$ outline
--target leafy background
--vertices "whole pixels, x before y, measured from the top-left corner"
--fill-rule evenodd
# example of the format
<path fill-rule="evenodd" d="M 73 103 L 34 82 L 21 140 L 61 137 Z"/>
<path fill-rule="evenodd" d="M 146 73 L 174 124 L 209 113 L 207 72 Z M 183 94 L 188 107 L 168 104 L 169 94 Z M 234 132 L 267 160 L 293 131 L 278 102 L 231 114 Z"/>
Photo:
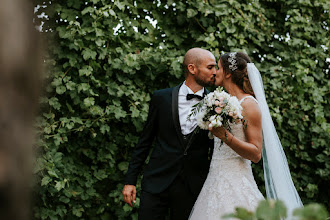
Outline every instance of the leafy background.
<path fill-rule="evenodd" d="M 262 73 L 266 95 L 273 119 L 285 151 L 296 187 L 304 203 L 317 202 L 325 204 L 329 210 L 330 199 L 328 187 L 329 183 L 329 146 L 330 140 L 329 111 L 329 9 L 330 5 L 324 0 L 230 0 L 226 1 L 198 0 L 177 1 L 169 0 L 142 1 L 116 0 L 66 0 L 48 1 L 34 0 L 35 10 L 35 25 L 41 25 L 41 34 L 47 43 L 47 54 L 43 60 L 48 69 L 44 74 L 46 83 L 41 103 L 41 113 L 37 123 L 40 137 L 36 167 L 36 181 L 34 215 L 36 219 L 137 219 L 137 206 L 132 208 L 124 204 L 121 194 L 123 180 L 133 148 L 137 141 L 147 115 L 150 94 L 155 90 L 177 85 L 185 79 L 181 66 L 185 52 L 191 47 L 200 47 L 211 50 L 218 59 L 223 52 L 240 51 L 247 52 Z M 264 190 L 262 162 L 254 166 L 254 173 L 262 191 Z"/>

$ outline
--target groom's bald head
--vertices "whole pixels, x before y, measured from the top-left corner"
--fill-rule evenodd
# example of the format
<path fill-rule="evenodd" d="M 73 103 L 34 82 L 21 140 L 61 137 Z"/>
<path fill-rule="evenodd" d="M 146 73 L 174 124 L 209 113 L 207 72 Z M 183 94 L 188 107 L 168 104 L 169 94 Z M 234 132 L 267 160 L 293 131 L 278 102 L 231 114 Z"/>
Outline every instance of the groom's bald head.
<path fill-rule="evenodd" d="M 210 56 L 210 54 L 213 56 L 211 52 L 207 50 L 200 48 L 193 48 L 189 50 L 188 50 L 184 57 L 183 66 L 186 77 L 189 72 L 188 67 L 188 65 L 193 64 L 197 67 L 199 66 L 206 57 Z"/>

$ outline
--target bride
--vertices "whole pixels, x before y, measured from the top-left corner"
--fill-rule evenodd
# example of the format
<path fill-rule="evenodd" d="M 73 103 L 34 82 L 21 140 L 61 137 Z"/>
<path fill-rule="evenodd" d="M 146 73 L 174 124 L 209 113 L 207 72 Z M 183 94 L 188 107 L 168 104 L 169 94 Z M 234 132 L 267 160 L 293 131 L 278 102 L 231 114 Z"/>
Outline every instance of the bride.
<path fill-rule="evenodd" d="M 268 198 L 279 199 L 283 201 L 288 209 L 290 214 L 294 208 L 303 206 L 292 181 L 285 155 L 273 124 L 265 97 L 260 73 L 247 55 L 240 52 L 235 52 L 222 55 L 218 63 L 218 70 L 216 78 L 216 85 L 224 87 L 231 95 L 237 97 L 243 109 L 244 122 L 230 124 L 231 130 L 226 130 L 222 127 L 214 128 L 210 130 L 216 137 L 212 159 L 208 176 L 196 201 L 189 218 L 191 220 L 207 220 L 220 219 L 224 214 L 234 213 L 236 207 L 242 207 L 254 212 L 258 204 L 264 198 L 258 188 L 253 176 L 251 165 L 251 161 L 255 163 L 259 162 L 263 154 L 263 161 L 267 196 Z"/>

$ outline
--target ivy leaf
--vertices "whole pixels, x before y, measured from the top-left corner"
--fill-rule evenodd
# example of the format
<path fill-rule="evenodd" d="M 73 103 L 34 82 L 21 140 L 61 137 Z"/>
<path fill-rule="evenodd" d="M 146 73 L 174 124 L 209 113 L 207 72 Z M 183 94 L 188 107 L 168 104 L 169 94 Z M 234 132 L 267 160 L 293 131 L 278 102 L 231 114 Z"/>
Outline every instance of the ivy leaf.
<path fill-rule="evenodd" d="M 279 219 L 284 218 L 287 216 L 286 212 L 287 212 L 286 208 L 283 202 L 282 201 L 268 200 L 264 200 L 266 201 L 261 201 L 256 211 L 256 215 L 258 219 L 264 219 L 275 220 Z"/>
<path fill-rule="evenodd" d="M 103 109 L 99 106 L 92 106 L 89 111 L 92 115 L 102 115 L 103 113 Z"/>
<path fill-rule="evenodd" d="M 133 208 L 127 204 L 126 203 L 123 207 L 123 210 L 126 212 L 131 212 Z"/>
<path fill-rule="evenodd" d="M 87 97 L 89 98 L 85 98 L 84 101 L 84 105 L 87 107 L 93 106 L 95 104 L 95 100 L 94 97 Z"/>
<path fill-rule="evenodd" d="M 63 181 L 55 181 L 56 183 L 55 187 L 57 190 L 58 191 L 59 191 L 65 187 L 65 182 Z"/>
<path fill-rule="evenodd" d="M 307 205 L 302 208 L 296 209 L 293 212 L 293 216 L 299 217 L 297 218 L 299 219 L 318 219 L 316 220 L 326 219 L 329 217 L 326 209 L 324 206 L 320 204 L 313 203 Z"/>
<path fill-rule="evenodd" d="M 110 132 L 110 127 L 108 125 L 104 124 L 102 126 L 101 124 L 100 130 L 102 134 L 105 134 L 106 132 Z"/>
<path fill-rule="evenodd" d="M 94 175 L 98 180 L 102 180 L 108 177 L 108 176 L 105 171 L 106 170 L 99 170 L 95 172 L 94 171 Z"/>
<path fill-rule="evenodd" d="M 140 112 L 136 107 L 131 106 L 130 109 L 132 114 L 131 117 L 134 118 L 139 116 Z"/>
<path fill-rule="evenodd" d="M 53 131 L 52 130 L 51 126 L 47 127 L 44 128 L 44 133 L 49 134 Z"/>
<path fill-rule="evenodd" d="M 68 197 L 62 196 L 59 198 L 59 202 L 60 201 L 64 203 L 69 203 L 70 201 L 70 199 Z"/>
<path fill-rule="evenodd" d="M 75 90 L 76 86 L 76 83 L 75 83 L 71 81 L 70 81 L 65 84 L 67 85 L 65 85 L 68 90 Z"/>
<path fill-rule="evenodd" d="M 118 164 L 118 166 L 119 170 L 123 171 L 127 171 L 129 163 L 125 161 L 126 162 L 122 162 Z"/>
<path fill-rule="evenodd" d="M 81 12 L 82 15 L 84 15 L 88 13 L 93 13 L 95 9 L 94 8 L 89 6 L 90 7 L 87 7 L 83 10 Z"/>
<path fill-rule="evenodd" d="M 62 78 L 54 78 L 51 84 L 52 86 L 56 87 L 62 85 Z"/>
<path fill-rule="evenodd" d="M 45 176 L 42 180 L 41 182 L 41 186 L 48 185 L 48 182 L 49 184 L 52 180 L 49 176 Z"/>
<path fill-rule="evenodd" d="M 89 49 L 86 49 L 82 51 L 83 58 L 86 60 L 90 59 L 91 57 L 91 59 L 95 59 L 97 54 L 96 52 Z"/>
<path fill-rule="evenodd" d="M 115 5 L 121 10 L 123 11 L 125 8 L 125 4 L 124 3 L 119 1 L 115 1 Z"/>
<path fill-rule="evenodd" d="M 80 217 L 81 217 L 83 212 L 84 212 L 84 209 L 83 208 L 78 206 L 77 208 L 76 206 L 74 207 L 73 208 L 72 212 L 75 216 Z"/>
<path fill-rule="evenodd" d="M 57 87 L 56 88 L 56 92 L 60 95 L 66 92 L 66 87 L 62 85 L 61 85 Z"/>
<path fill-rule="evenodd" d="M 97 46 L 101 47 L 102 46 L 104 45 L 105 41 L 99 38 L 95 41 L 95 42 Z M 105 52 L 106 54 L 106 51 Z"/>
<path fill-rule="evenodd" d="M 88 91 L 90 89 L 90 85 L 87 83 L 82 83 L 78 85 L 78 92 L 84 91 Z"/>
<path fill-rule="evenodd" d="M 96 28 L 95 31 L 97 37 L 105 36 L 104 35 L 104 31 L 103 33 L 102 29 Z"/>
<path fill-rule="evenodd" d="M 58 176 L 55 171 L 51 170 L 49 170 L 48 173 L 51 177 L 55 177 L 58 178 Z"/>
<path fill-rule="evenodd" d="M 92 74 L 93 68 L 90 66 L 86 66 L 88 65 L 84 66 L 83 65 L 82 69 L 79 70 L 79 76 L 88 76 Z"/>
<path fill-rule="evenodd" d="M 187 18 L 191 18 L 197 15 L 198 13 L 199 12 L 193 9 L 187 9 Z"/>
<path fill-rule="evenodd" d="M 115 14 L 114 10 L 110 9 L 109 12 L 111 16 L 116 17 L 116 12 Z"/>
<path fill-rule="evenodd" d="M 118 119 L 126 117 L 127 113 L 123 110 L 121 108 L 117 108 L 115 111 L 115 118 Z"/>

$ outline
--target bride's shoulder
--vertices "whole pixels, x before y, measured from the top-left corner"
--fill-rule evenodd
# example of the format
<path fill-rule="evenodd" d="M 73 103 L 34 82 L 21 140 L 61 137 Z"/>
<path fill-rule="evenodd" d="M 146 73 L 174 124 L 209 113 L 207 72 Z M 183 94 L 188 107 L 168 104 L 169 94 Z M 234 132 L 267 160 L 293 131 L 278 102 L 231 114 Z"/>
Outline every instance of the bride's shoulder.
<path fill-rule="evenodd" d="M 243 108 L 243 116 L 245 117 L 249 117 L 251 119 L 261 119 L 261 112 L 259 106 L 257 102 L 254 98 L 250 97 L 252 98 L 246 98 L 241 104 L 241 105 Z"/>

